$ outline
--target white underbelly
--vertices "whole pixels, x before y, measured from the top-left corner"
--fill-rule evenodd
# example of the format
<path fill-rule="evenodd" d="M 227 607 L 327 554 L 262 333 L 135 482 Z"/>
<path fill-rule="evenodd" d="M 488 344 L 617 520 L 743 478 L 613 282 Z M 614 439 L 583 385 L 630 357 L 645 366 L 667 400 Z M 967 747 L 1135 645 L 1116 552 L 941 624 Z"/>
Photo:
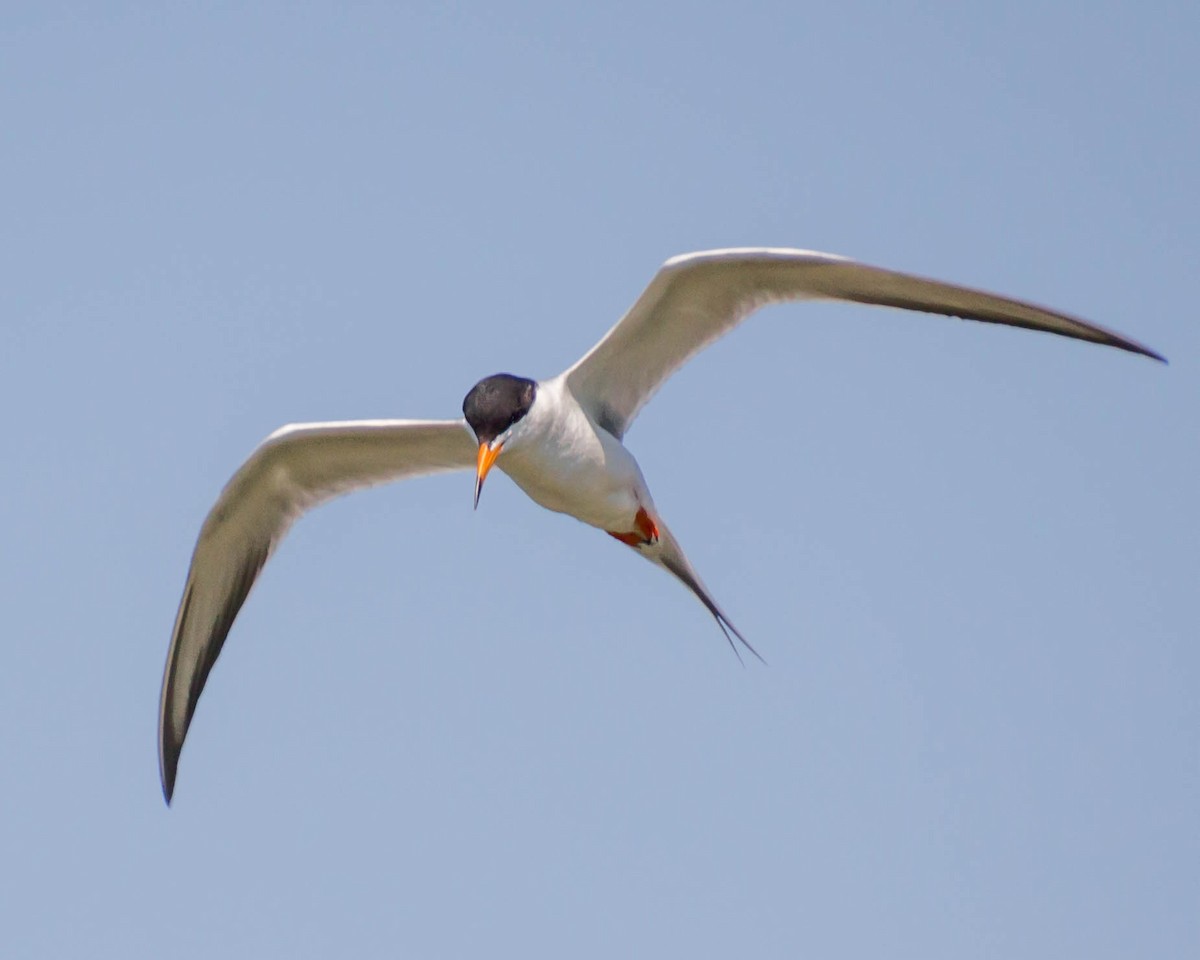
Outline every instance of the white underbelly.
<path fill-rule="evenodd" d="M 535 502 L 552 511 L 565 513 L 602 530 L 620 532 L 633 530 L 638 508 L 652 506 L 641 472 L 631 454 L 613 438 L 602 437 L 590 430 L 546 438 L 536 446 L 501 454 L 496 464 Z"/>

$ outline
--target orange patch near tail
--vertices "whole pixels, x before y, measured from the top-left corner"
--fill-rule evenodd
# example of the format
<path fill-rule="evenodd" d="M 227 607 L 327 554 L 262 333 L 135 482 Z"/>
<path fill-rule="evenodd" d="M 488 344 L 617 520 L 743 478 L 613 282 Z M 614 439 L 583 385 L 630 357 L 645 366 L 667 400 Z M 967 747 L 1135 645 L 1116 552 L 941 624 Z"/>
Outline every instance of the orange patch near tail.
<path fill-rule="evenodd" d="M 635 547 L 650 545 L 657 542 L 659 538 L 659 530 L 644 508 L 639 508 L 634 520 L 636 530 L 626 533 L 607 531 L 609 535 L 631 547 Z"/>

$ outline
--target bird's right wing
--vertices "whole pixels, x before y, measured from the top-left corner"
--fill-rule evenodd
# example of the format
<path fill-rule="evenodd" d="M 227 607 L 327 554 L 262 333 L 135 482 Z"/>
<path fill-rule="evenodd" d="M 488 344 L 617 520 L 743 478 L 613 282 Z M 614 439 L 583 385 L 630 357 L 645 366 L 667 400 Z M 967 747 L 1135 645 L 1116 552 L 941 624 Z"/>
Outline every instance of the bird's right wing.
<path fill-rule="evenodd" d="M 238 612 L 272 551 L 299 515 L 336 496 L 357 489 L 424 474 L 470 468 L 475 465 L 476 445 L 465 420 L 445 421 L 360 421 L 293 425 L 282 428 L 266 439 L 231 478 L 202 526 L 179 607 L 165 667 L 160 706 L 159 741 L 160 771 L 165 798 L 171 801 L 180 751 L 204 684 Z"/>

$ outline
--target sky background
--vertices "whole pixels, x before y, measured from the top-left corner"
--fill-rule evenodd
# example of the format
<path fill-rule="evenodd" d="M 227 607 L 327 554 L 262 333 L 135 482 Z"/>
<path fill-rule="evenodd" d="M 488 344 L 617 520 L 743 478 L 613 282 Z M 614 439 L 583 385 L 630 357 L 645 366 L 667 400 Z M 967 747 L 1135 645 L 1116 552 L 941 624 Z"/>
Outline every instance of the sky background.
<path fill-rule="evenodd" d="M 5 410 L 0 553 L 0 952 L 6 957 L 1179 957 L 1200 955 L 1200 328 L 1196 306 L 1200 210 L 1200 10 L 1195 3 L 788 3 L 102 5 L 6 4 L 0 16 L 0 396 Z M 183 753 L 173 808 L 160 795 L 154 732 L 161 671 L 195 536 L 222 485 L 263 436 L 288 421 L 457 415 L 468 387 L 497 370 L 548 377 L 570 364 L 618 318 L 669 255 L 729 245 L 807 246 L 1040 301 L 1118 329 L 1168 355 L 1171 365 L 1045 335 L 862 307 L 805 304 L 767 309 L 677 374 L 627 435 L 662 511 L 728 615 L 770 662 L 741 665 L 690 594 L 606 536 L 536 507 L 498 473 L 473 514 L 470 474 L 423 479 L 338 500 L 301 521 L 266 569 L 212 674 Z"/>

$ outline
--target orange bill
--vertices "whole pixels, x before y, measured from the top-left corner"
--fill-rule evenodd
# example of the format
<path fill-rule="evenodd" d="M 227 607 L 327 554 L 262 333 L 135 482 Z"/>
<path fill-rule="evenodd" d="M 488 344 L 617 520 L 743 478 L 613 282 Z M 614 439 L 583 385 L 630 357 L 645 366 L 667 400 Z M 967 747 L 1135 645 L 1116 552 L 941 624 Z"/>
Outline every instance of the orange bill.
<path fill-rule="evenodd" d="M 474 497 L 474 506 L 477 508 L 484 480 L 501 452 L 504 444 L 498 444 L 493 448 L 489 443 L 481 443 L 478 450 L 477 459 L 477 473 Z"/>

